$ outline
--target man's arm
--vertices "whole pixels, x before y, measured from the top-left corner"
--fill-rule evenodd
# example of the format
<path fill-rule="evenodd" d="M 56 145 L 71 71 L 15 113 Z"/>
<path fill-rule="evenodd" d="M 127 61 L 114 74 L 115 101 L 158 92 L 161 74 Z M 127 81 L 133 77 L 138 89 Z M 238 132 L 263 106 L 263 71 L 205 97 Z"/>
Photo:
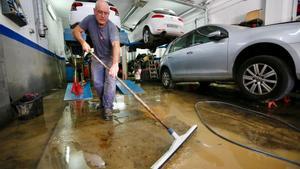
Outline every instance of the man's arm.
<path fill-rule="evenodd" d="M 84 31 L 78 24 L 73 30 L 72 33 L 76 40 L 81 44 L 83 51 L 87 52 L 90 51 L 90 47 L 88 43 L 83 39 L 82 34 Z"/>
<path fill-rule="evenodd" d="M 117 39 L 117 41 L 113 41 L 112 44 L 112 65 L 109 71 L 109 74 L 114 77 L 117 75 L 119 67 L 118 66 L 120 54 L 120 43 Z"/>

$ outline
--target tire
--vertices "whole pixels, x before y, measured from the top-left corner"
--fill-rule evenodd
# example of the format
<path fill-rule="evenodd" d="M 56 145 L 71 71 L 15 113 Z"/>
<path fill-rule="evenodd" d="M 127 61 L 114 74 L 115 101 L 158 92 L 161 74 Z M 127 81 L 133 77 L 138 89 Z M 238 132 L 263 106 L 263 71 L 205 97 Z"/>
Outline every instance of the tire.
<path fill-rule="evenodd" d="M 128 52 L 136 52 L 136 48 L 135 47 L 131 47 L 131 45 L 128 49 Z"/>
<path fill-rule="evenodd" d="M 163 69 L 161 73 L 161 77 L 162 85 L 167 89 L 173 89 L 175 87 L 175 83 L 173 82 L 172 77 L 170 71 L 166 68 L 164 69 Z"/>
<path fill-rule="evenodd" d="M 144 44 L 148 45 L 146 46 L 151 46 L 153 43 L 153 36 L 151 32 L 147 26 L 145 29 L 144 27 L 143 36 L 143 40 Z"/>
<path fill-rule="evenodd" d="M 212 82 L 206 81 L 199 81 L 198 84 L 199 82 L 201 89 L 202 87 L 205 88 L 209 88 L 209 87 L 211 83 Z"/>
<path fill-rule="evenodd" d="M 276 100 L 280 99 L 289 93 L 293 88 L 295 83 L 295 79 L 293 77 L 288 65 L 280 59 L 274 56 L 266 55 L 259 55 L 245 61 L 238 70 L 237 76 L 237 80 L 240 88 L 244 95 L 251 99 L 256 99 L 263 100 L 272 99 Z"/>
<path fill-rule="evenodd" d="M 156 51 L 156 47 L 152 47 L 154 48 L 150 48 L 149 50 L 151 53 L 155 53 Z"/>

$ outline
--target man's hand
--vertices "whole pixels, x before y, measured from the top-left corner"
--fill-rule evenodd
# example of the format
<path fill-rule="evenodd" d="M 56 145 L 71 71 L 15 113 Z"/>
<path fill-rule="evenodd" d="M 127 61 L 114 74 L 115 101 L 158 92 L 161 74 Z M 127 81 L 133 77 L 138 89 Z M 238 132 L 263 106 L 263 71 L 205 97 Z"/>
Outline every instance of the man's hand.
<path fill-rule="evenodd" d="M 116 64 L 113 64 L 109 70 L 109 75 L 113 76 L 111 77 L 116 77 L 119 69 L 117 62 Z"/>
<path fill-rule="evenodd" d="M 81 43 L 83 51 L 86 52 L 90 52 L 91 48 L 89 44 L 85 41 L 83 43 L 82 41 L 82 45 Z"/>
<path fill-rule="evenodd" d="M 84 52 L 89 52 L 91 48 L 89 44 L 82 38 L 82 34 L 84 31 L 78 24 L 72 31 L 72 33 L 74 37 L 81 45 Z"/>

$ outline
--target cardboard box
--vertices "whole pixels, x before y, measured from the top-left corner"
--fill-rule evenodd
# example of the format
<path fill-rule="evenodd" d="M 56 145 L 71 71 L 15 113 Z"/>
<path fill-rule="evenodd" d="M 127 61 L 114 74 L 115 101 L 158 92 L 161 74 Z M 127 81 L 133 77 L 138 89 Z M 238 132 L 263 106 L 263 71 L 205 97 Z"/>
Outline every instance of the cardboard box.
<path fill-rule="evenodd" d="M 261 9 L 257 10 L 256 10 L 248 12 L 245 17 L 245 21 L 247 22 L 252 20 L 259 19 L 263 20 L 263 16 L 262 11 Z"/>

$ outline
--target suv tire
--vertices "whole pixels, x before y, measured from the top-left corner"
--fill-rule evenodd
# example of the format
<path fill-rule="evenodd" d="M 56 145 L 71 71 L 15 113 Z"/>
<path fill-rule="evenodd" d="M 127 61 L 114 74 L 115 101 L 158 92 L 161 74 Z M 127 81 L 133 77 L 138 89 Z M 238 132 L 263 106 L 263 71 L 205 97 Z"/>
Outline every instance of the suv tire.
<path fill-rule="evenodd" d="M 175 84 L 172 79 L 170 72 L 167 68 L 164 68 L 163 70 L 162 68 L 161 77 L 162 84 L 165 88 L 170 89 L 171 89 L 175 87 Z"/>
<path fill-rule="evenodd" d="M 274 100 L 280 99 L 290 92 L 294 88 L 295 81 L 290 70 L 288 65 L 280 59 L 274 56 L 266 55 L 259 55 L 245 61 L 238 70 L 237 75 L 237 80 L 241 90 L 246 96 L 252 99 L 258 99 L 262 100 L 271 99 L 276 99 Z"/>
<path fill-rule="evenodd" d="M 153 44 L 153 36 L 151 32 L 148 27 L 145 27 L 143 33 L 143 41 L 145 45 L 150 46 Z"/>

